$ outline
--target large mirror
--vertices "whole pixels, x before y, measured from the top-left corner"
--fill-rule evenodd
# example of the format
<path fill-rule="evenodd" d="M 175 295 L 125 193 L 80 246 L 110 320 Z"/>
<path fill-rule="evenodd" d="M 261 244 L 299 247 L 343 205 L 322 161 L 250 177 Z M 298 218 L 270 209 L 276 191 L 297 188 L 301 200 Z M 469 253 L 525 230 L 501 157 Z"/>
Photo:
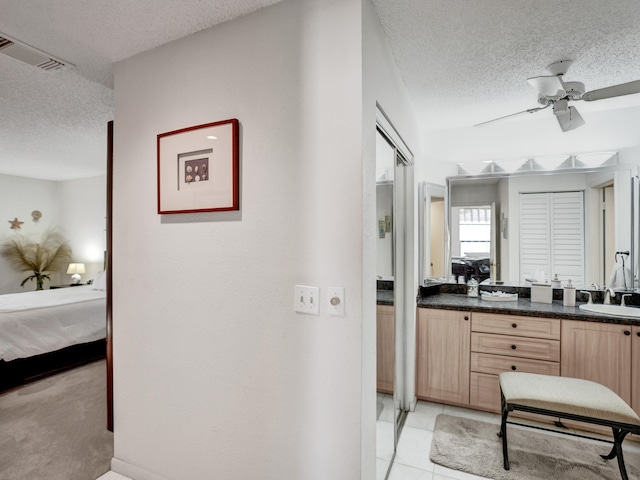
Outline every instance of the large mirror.
<path fill-rule="evenodd" d="M 636 166 L 614 165 L 592 169 L 584 168 L 561 171 L 546 171 L 522 174 L 467 175 L 447 178 L 447 200 L 446 205 L 448 240 L 447 268 L 444 281 L 458 283 L 467 282 L 471 277 L 486 284 L 528 285 L 534 281 L 547 282 L 557 278 L 564 286 L 570 278 L 574 285 L 584 288 L 608 286 L 622 290 L 637 289 L 637 248 L 638 214 L 632 211 L 637 189 L 632 185 Z M 432 241 L 426 235 L 420 252 L 428 252 Z M 419 217 L 428 230 L 429 220 L 426 214 Z M 421 277 L 426 282 L 433 281 L 426 270 Z"/>

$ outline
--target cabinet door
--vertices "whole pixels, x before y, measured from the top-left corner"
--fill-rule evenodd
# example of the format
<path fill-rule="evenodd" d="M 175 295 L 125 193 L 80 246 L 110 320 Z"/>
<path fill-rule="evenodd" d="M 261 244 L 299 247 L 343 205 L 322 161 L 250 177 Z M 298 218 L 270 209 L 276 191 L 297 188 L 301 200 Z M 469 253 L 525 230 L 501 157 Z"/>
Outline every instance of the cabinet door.
<path fill-rule="evenodd" d="M 615 392 L 627 403 L 631 404 L 631 345 L 632 339 L 630 326 L 582 321 L 562 320 L 561 352 L 561 375 L 567 377 L 581 378 L 603 384 Z"/>
<path fill-rule="evenodd" d="M 640 327 L 634 326 L 632 329 L 632 366 L 631 370 L 632 378 L 632 395 L 631 399 L 632 401 L 631 406 L 636 413 L 640 412 Z"/>
<path fill-rule="evenodd" d="M 384 393 L 393 393 L 394 383 L 395 347 L 394 321 L 395 315 L 393 306 L 377 305 L 377 391 Z"/>
<path fill-rule="evenodd" d="M 469 404 L 470 344 L 470 313 L 450 310 L 424 309 L 419 309 L 417 332 L 417 340 L 416 393 L 418 397 L 460 404 Z"/>

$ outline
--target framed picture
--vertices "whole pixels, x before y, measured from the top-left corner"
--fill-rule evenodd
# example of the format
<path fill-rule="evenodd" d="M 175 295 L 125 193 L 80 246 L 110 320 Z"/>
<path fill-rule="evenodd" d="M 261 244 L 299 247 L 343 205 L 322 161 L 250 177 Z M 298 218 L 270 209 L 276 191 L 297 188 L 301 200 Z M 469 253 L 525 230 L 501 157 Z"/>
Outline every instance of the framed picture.
<path fill-rule="evenodd" d="M 239 152 L 238 119 L 231 119 L 212 123 L 190 127 L 157 135 L 157 156 L 158 214 L 224 211 L 239 210 Z"/>

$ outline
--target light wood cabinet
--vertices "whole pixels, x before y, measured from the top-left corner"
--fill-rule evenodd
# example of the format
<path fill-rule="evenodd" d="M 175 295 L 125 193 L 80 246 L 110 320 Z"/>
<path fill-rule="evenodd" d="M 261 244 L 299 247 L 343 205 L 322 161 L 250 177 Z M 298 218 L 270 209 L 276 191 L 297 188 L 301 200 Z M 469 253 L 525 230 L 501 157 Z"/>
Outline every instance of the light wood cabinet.
<path fill-rule="evenodd" d="M 386 393 L 392 394 L 394 389 L 395 351 L 395 311 L 393 306 L 381 305 L 377 305 L 377 350 L 376 354 L 377 360 L 377 392 Z"/>
<path fill-rule="evenodd" d="M 622 399 L 631 405 L 632 361 L 632 327 L 624 325 L 611 324 L 595 322 L 562 320 L 562 329 L 561 376 L 580 378 L 596 382 L 606 386 L 618 394 Z"/>
<path fill-rule="evenodd" d="M 500 392 L 498 374 L 505 371 L 515 371 L 553 375 L 560 375 L 560 339 L 561 325 L 558 319 L 489 314 L 475 311 L 472 316 L 470 383 L 470 406 L 495 412 L 500 412 Z"/>
<path fill-rule="evenodd" d="M 417 325 L 417 345 L 416 394 L 419 398 L 444 402 L 467 405 L 469 401 L 470 369 L 470 337 L 471 329 L 470 312 L 433 309 L 419 309 Z"/>
<path fill-rule="evenodd" d="M 631 406 L 635 412 L 640 414 L 640 327 L 634 326 L 632 330 L 632 401 Z"/>

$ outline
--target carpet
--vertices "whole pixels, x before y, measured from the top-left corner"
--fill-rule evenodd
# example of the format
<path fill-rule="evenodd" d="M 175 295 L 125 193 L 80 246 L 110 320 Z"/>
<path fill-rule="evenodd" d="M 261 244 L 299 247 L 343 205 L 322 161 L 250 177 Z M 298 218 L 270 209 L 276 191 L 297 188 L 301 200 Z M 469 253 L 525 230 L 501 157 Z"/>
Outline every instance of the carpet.
<path fill-rule="evenodd" d="M 110 462 L 113 455 L 113 434 L 106 429 L 106 363 L 101 360 L 30 384 L 0 396 L 0 480 L 94 480 L 110 470 Z"/>
<path fill-rule="evenodd" d="M 499 425 L 458 417 L 440 414 L 436 420 L 430 454 L 431 461 L 442 466 L 497 480 L 601 480 L 606 479 L 617 480 L 621 479 L 617 460 L 605 461 L 600 458 L 599 454 L 608 454 L 612 448 L 610 444 L 581 441 L 567 436 L 559 436 L 511 425 L 507 426 L 510 467 L 509 472 L 503 469 L 502 449 L 501 440 L 497 435 L 499 431 Z M 640 479 L 640 453 L 626 451 L 623 444 L 626 468 L 630 479 Z"/>

